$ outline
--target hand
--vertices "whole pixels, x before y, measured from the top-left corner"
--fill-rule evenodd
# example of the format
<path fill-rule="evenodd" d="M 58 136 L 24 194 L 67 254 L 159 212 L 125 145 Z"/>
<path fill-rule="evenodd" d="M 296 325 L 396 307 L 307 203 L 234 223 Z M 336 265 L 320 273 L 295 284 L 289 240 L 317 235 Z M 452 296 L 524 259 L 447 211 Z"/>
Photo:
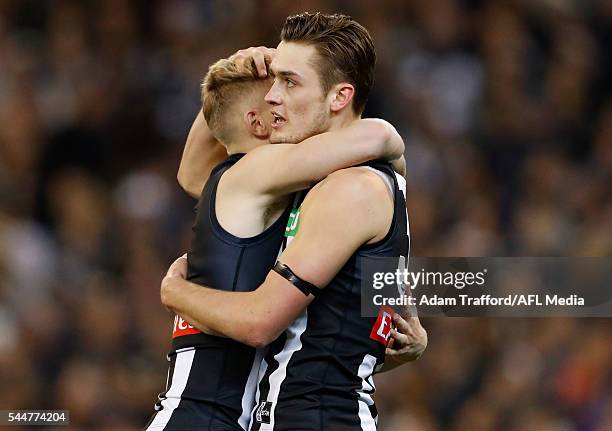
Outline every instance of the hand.
<path fill-rule="evenodd" d="M 384 126 L 388 137 L 384 147 L 381 159 L 390 162 L 394 170 L 402 176 L 405 177 L 406 173 L 406 164 L 404 155 L 405 151 L 405 144 L 402 138 L 393 125 L 383 120 L 379 120 Z"/>
<path fill-rule="evenodd" d="M 394 171 L 401 175 L 403 177 L 407 176 L 406 175 L 406 164 L 404 156 L 401 157 L 392 161 L 391 162 L 392 168 L 393 166 Z"/>
<path fill-rule="evenodd" d="M 391 360 L 394 366 L 400 365 L 418 359 L 423 353 L 426 348 L 428 341 L 426 330 L 422 327 L 418 318 L 409 316 L 405 319 L 396 313 L 393 318 L 394 324 L 397 329 L 391 328 L 390 341 L 386 350 L 385 366 L 388 359 Z"/>
<path fill-rule="evenodd" d="M 228 58 L 240 68 L 248 61 L 252 61 L 254 63 L 260 78 L 264 78 L 268 76 L 266 61 L 270 64 L 276 53 L 276 49 L 261 46 L 257 47 L 252 47 L 240 50 Z"/>
<path fill-rule="evenodd" d="M 174 312 L 171 308 L 171 294 L 174 281 L 178 278 L 185 279 L 187 274 L 187 254 L 184 254 L 175 260 L 171 265 L 161 283 L 160 295 L 162 304 L 168 308 L 170 312 Z"/>
<path fill-rule="evenodd" d="M 166 277 L 173 277 L 178 276 L 185 279 L 187 275 L 187 269 L 188 263 L 187 258 L 187 254 L 185 253 L 174 261 L 169 268 L 167 272 Z"/>

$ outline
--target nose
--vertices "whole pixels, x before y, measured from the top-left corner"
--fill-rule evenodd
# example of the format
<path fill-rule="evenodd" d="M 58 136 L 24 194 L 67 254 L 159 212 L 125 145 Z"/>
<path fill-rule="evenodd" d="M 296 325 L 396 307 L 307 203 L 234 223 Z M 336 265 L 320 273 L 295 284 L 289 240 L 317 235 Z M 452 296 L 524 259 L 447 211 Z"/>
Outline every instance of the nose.
<path fill-rule="evenodd" d="M 265 95 L 264 100 L 269 104 L 274 105 L 272 106 L 280 105 L 281 103 L 281 98 L 279 89 L 277 83 L 276 79 L 267 94 Z"/>

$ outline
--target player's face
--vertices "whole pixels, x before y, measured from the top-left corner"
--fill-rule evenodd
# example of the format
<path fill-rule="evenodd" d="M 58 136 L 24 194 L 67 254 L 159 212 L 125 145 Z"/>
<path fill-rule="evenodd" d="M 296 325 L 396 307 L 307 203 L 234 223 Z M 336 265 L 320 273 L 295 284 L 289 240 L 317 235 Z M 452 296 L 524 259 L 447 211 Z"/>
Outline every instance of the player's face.
<path fill-rule="evenodd" d="M 274 76 L 274 83 L 264 98 L 271 106 L 271 113 L 274 118 L 271 125 L 272 130 L 270 138 L 270 143 L 297 143 L 311 136 L 324 132 L 329 128 L 330 110 L 315 67 L 316 53 L 315 48 L 310 45 L 288 42 L 281 42 L 277 48 L 276 55 L 270 67 Z"/>

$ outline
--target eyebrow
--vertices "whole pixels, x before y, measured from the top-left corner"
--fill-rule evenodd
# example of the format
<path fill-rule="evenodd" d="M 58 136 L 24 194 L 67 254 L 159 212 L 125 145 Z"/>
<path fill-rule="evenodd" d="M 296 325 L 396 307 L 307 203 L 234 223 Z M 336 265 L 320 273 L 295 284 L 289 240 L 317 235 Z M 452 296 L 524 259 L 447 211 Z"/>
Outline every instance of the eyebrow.
<path fill-rule="evenodd" d="M 270 67 L 270 71 L 273 76 L 277 76 L 281 78 L 286 78 L 291 77 L 298 78 L 301 76 L 297 73 L 292 71 L 281 70 L 277 71 Z"/>

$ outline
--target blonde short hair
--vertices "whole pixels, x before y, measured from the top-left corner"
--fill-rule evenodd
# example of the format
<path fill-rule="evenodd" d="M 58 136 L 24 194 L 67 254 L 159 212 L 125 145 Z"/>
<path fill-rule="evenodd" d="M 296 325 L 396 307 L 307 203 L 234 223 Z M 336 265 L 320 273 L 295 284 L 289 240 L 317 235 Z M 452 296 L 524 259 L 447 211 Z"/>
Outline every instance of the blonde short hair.
<path fill-rule="evenodd" d="M 232 109 L 239 100 L 249 96 L 257 88 L 253 83 L 266 81 L 258 77 L 258 73 L 253 62 L 247 62 L 239 69 L 233 61 L 222 59 L 210 66 L 202 82 L 201 94 L 203 114 L 212 133 L 222 143 L 227 144 L 231 139 L 232 123 L 231 119 Z"/>

